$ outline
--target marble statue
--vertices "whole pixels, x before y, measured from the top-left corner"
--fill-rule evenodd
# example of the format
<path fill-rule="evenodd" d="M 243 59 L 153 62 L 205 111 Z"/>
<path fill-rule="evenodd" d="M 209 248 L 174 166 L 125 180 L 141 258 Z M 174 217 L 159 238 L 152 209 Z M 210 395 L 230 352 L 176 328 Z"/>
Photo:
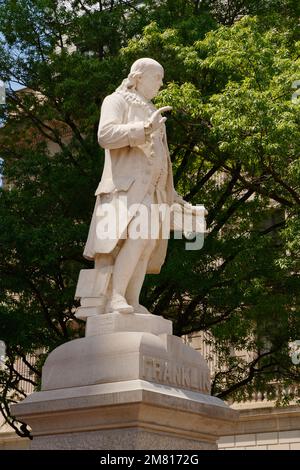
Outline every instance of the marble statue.
<path fill-rule="evenodd" d="M 133 231 L 136 226 L 141 206 L 148 209 L 152 207 L 165 205 L 170 207 L 175 203 L 193 212 L 193 207 L 185 201 L 174 189 L 171 162 L 168 149 L 165 124 L 166 118 L 162 114 L 171 110 L 170 105 L 157 109 L 151 101 L 156 95 L 163 83 L 164 69 L 157 61 L 149 58 L 143 58 L 134 62 L 128 76 L 114 92 L 105 98 L 102 105 L 98 133 L 99 144 L 105 149 L 105 163 L 102 177 L 96 192 L 96 203 L 84 252 L 84 257 L 95 261 L 95 270 L 81 270 L 77 288 L 76 297 L 81 299 L 81 306 L 77 312 L 77 317 L 82 318 L 101 313 L 149 313 L 147 309 L 139 303 L 139 296 L 146 273 L 159 273 L 165 259 L 168 241 L 168 236 L 162 236 L 162 221 L 158 223 L 154 234 L 138 237 L 134 236 Z M 107 226 L 111 227 L 118 221 L 118 230 L 103 238 L 103 207 L 114 210 L 114 214 Z M 126 199 L 126 209 L 124 210 L 123 200 Z"/>
<path fill-rule="evenodd" d="M 171 164 L 166 137 L 164 112 L 171 111 L 169 106 L 157 110 L 151 102 L 162 84 L 164 71 L 160 64 L 151 59 L 140 59 L 133 64 L 129 75 L 117 90 L 105 99 L 102 106 L 98 137 L 100 145 L 105 148 L 105 163 L 102 178 L 96 192 L 96 202 L 84 254 L 95 263 L 94 269 L 81 269 L 75 296 L 80 299 L 81 306 L 76 310 L 76 317 L 86 320 L 84 336 L 60 345 L 49 354 L 43 366 L 41 389 L 11 407 L 12 414 L 31 427 L 33 438 L 30 444 L 31 450 L 138 450 L 217 450 L 217 438 L 224 435 L 233 435 L 238 414 L 218 398 L 210 395 L 210 370 L 203 356 L 184 342 L 181 338 L 173 335 L 172 322 L 159 315 L 152 315 L 139 302 L 139 295 L 146 273 L 158 273 L 164 263 L 170 230 L 203 233 L 204 225 L 186 226 L 184 219 L 180 222 L 180 206 L 183 213 L 193 215 L 187 219 L 197 220 L 198 210 L 184 201 L 174 190 Z M 175 215 L 170 225 L 161 208 Z M 205 208 L 200 206 L 200 221 L 204 220 Z"/>

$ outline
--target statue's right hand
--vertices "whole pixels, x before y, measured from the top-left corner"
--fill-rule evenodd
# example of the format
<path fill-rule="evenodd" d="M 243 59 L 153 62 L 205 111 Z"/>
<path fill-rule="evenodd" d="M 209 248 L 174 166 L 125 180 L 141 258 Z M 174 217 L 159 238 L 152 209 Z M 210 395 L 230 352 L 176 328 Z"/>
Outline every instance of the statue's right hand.
<path fill-rule="evenodd" d="M 155 111 L 150 117 L 148 123 L 151 130 L 151 132 L 152 132 L 159 128 L 165 122 L 167 118 L 166 117 L 162 117 L 161 113 L 166 112 L 172 110 L 172 107 L 170 106 L 165 106 Z"/>

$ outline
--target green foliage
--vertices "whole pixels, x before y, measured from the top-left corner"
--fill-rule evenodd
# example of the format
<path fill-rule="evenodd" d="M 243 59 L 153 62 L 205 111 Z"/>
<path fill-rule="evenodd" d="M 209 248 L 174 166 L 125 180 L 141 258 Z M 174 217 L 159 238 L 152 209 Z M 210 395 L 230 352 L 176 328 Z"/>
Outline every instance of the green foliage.
<path fill-rule="evenodd" d="M 127 74 L 131 64 L 137 58 L 150 55 L 165 66 L 165 86 L 156 99 L 157 105 L 173 105 L 173 110 L 167 122 L 169 142 L 176 188 L 189 202 L 205 204 L 208 210 L 208 232 L 202 251 L 186 251 L 184 240 L 170 240 L 167 259 L 160 276 L 148 276 L 142 294 L 142 301 L 152 312 L 172 319 L 177 336 L 202 330 L 219 360 L 213 383 L 213 394 L 242 401 L 258 391 L 274 399 L 274 381 L 284 387 L 299 380 L 299 367 L 293 365 L 289 356 L 289 343 L 300 338 L 299 294 L 300 290 L 299 265 L 300 245 L 299 228 L 300 182 L 299 143 L 299 105 L 291 102 L 293 82 L 300 79 L 299 1 L 238 1 L 224 2 L 171 0 L 135 2 L 72 0 L 70 9 L 53 0 L 26 1 L 0 0 L 0 30 L 4 38 L 0 43 L 0 79 L 7 80 L 12 76 L 28 88 L 17 93 L 9 89 L 7 105 L 0 108 L 0 119 L 6 122 L 0 133 L 0 154 L 4 161 L 4 186 L 0 194 L 0 273 L 1 277 L 0 308 L 1 320 L 0 337 L 8 346 L 7 368 L 0 372 L 0 379 L 5 391 L 1 400 L 2 412 L 21 435 L 29 434 L 9 417 L 8 405 L 22 396 L 22 385 L 14 364 L 17 358 L 26 359 L 26 354 L 42 351 L 29 379 L 39 386 L 41 367 L 46 354 L 58 345 L 83 334 L 83 324 L 74 318 L 76 303 L 73 298 L 79 269 L 90 264 L 81 257 L 94 203 L 93 191 L 101 175 L 104 154 L 97 142 L 99 108 L 104 97 L 113 91 Z"/>

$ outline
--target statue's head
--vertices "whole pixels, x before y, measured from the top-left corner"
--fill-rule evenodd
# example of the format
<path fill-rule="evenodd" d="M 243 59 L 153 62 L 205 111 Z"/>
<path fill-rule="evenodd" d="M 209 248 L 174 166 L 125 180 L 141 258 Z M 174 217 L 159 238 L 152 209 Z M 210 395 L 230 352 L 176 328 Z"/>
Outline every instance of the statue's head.
<path fill-rule="evenodd" d="M 153 59 L 149 58 L 142 58 L 135 61 L 131 67 L 131 69 L 127 79 L 124 80 L 118 90 L 126 90 L 128 91 L 135 90 L 147 99 L 150 100 L 157 94 L 159 90 L 162 85 L 164 74 L 164 69 L 158 62 Z"/>

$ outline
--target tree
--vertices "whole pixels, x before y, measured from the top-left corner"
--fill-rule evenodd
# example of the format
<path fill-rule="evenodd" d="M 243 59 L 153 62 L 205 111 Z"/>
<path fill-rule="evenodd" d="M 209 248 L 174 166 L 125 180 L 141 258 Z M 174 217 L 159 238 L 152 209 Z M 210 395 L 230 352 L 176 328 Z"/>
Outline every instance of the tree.
<path fill-rule="evenodd" d="M 221 24 L 230 26 L 244 15 L 269 15 L 273 13 L 282 15 L 283 17 L 296 19 L 299 15 L 300 6 L 298 0 L 195 0 L 194 4 L 196 11 L 209 11 L 216 20 Z"/>
<path fill-rule="evenodd" d="M 4 161 L 3 172 L 6 183 L 0 196 L 1 242 L 0 264 L 1 280 L 0 306 L 1 316 L 0 336 L 7 344 L 7 367 L 0 374 L 4 392 L 1 401 L 2 413 L 20 435 L 29 435 L 26 426 L 20 427 L 9 414 L 8 405 L 24 395 L 20 387 L 22 376 L 13 368 L 17 357 L 26 361 L 26 354 L 42 350 L 30 379 L 38 388 L 41 367 L 45 356 L 58 345 L 83 334 L 83 324 L 74 317 L 76 303 L 73 298 L 79 269 L 92 266 L 81 257 L 94 202 L 93 191 L 101 174 L 104 155 L 97 142 L 99 107 L 104 96 L 113 91 L 127 73 L 133 60 L 145 56 L 155 57 L 166 69 L 165 86 L 156 100 L 158 105 L 172 104 L 174 110 L 167 123 L 176 189 L 190 202 L 205 204 L 209 212 L 207 220 L 209 230 L 202 251 L 185 251 L 184 241 L 170 240 L 167 261 L 159 276 L 148 276 L 143 291 L 143 302 L 152 312 L 173 319 L 175 334 L 181 335 L 199 331 L 207 332 L 220 362 L 213 380 L 213 393 L 223 398 L 242 400 L 258 389 L 273 398 L 275 381 L 283 386 L 299 381 L 299 371 L 289 357 L 289 343 L 300 337 L 299 301 L 299 106 L 291 101 L 293 83 L 300 78 L 299 32 L 291 2 L 269 2 L 268 16 L 261 2 L 226 2 L 239 13 L 224 21 L 220 2 L 173 1 L 114 2 L 73 1 L 70 8 L 54 0 L 24 1 L 0 0 L 0 24 L 4 39 L 0 45 L 0 79 L 7 81 L 12 77 L 29 88 L 19 93 L 9 90 L 6 105 L 0 108 L 5 125 L 0 134 L 0 154 Z M 67 44 L 77 45 L 77 51 L 69 52 Z"/>

